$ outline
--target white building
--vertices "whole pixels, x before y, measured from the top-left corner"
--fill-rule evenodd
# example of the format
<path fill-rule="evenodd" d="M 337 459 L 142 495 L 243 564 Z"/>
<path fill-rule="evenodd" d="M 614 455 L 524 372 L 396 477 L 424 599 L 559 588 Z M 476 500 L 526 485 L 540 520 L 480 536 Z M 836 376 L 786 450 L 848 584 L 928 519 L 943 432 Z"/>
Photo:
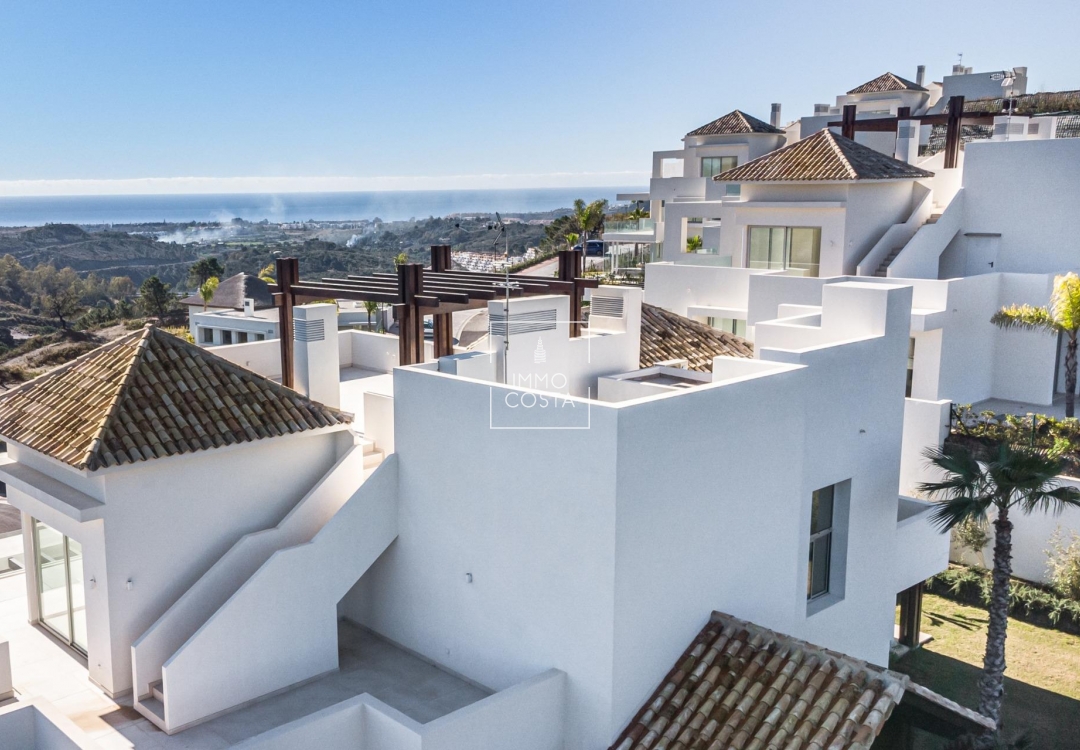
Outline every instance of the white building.
<path fill-rule="evenodd" d="M 572 339 L 567 296 L 537 297 L 490 304 L 491 352 L 468 352 L 393 371 L 391 392 L 364 392 L 363 437 L 345 415 L 282 388 L 268 379 L 150 328 L 104 347 L 0 398 L 0 433 L 10 448 L 0 473 L 26 521 L 29 614 L 86 652 L 90 678 L 117 697 L 129 689 L 138 712 L 170 733 L 247 739 L 248 748 L 604 748 L 617 740 L 716 609 L 863 661 L 886 662 L 898 594 L 946 566 L 947 542 L 927 521 L 928 504 L 899 496 L 904 377 L 913 290 L 881 281 L 832 283 L 822 288 L 820 310 L 800 317 L 757 322 L 755 356 L 717 356 L 708 375 L 658 363 L 641 371 L 641 290 L 606 286 L 593 292 L 589 327 Z M 344 372 L 356 362 L 358 330 L 315 336 L 296 338 L 297 388 L 328 403 L 346 402 Z M 272 377 L 274 341 L 217 349 Z M 331 305 L 296 308 L 301 322 L 332 319 Z M 68 388 L 73 381 L 96 383 L 89 393 Z"/>
<path fill-rule="evenodd" d="M 205 303 L 198 294 L 182 299 L 179 304 L 187 306 L 190 332 L 195 342 L 203 347 L 237 344 L 278 338 L 278 314 L 266 282 L 252 274 L 241 273 L 221 281 L 209 303 Z"/>

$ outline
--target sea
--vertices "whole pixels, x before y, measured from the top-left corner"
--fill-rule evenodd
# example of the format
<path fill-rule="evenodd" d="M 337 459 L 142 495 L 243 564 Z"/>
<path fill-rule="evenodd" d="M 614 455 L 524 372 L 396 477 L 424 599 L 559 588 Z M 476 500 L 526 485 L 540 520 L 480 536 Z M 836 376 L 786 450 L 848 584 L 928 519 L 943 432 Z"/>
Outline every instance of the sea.
<path fill-rule="evenodd" d="M 237 218 L 253 221 L 267 220 L 276 223 L 300 221 L 345 221 L 378 218 L 389 221 L 464 213 L 533 213 L 571 207 L 574 199 L 615 201 L 616 193 L 645 191 L 641 186 L 624 187 L 401 191 L 257 194 L 101 195 L 86 196 L 0 197 L 0 226 L 37 226 L 49 223 L 99 225 L 162 222 L 178 223 L 226 221 Z"/>

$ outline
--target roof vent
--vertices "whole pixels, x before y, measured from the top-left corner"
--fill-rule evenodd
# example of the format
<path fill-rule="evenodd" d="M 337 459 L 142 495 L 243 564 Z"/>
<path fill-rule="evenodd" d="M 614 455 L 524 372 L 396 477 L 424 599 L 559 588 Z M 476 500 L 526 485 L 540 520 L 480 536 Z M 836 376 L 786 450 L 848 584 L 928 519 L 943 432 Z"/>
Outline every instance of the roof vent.
<path fill-rule="evenodd" d="M 593 294 L 591 298 L 590 313 L 591 315 L 615 318 L 622 318 L 624 313 L 624 299 L 620 296 L 601 296 Z"/>
<path fill-rule="evenodd" d="M 511 312 L 510 335 L 515 335 L 538 332 L 556 329 L 557 321 L 557 314 L 555 309 L 541 310 L 521 313 Z M 490 316 L 490 333 L 495 336 L 505 336 L 507 328 L 505 313 L 492 312 Z"/>

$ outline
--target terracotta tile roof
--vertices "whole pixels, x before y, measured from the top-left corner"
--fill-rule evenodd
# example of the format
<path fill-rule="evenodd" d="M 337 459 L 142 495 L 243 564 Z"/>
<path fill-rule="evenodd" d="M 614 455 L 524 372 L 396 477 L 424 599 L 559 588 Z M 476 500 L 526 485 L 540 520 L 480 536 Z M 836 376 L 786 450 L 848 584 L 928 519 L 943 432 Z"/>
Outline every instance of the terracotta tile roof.
<path fill-rule="evenodd" d="M 0 396 L 0 435 L 80 469 L 92 470 L 341 424 L 351 421 L 351 416 L 312 401 L 295 392 L 156 328 L 148 327 L 107 344 Z"/>
<path fill-rule="evenodd" d="M 653 305 L 643 303 L 639 361 L 642 369 L 660 362 L 675 359 L 687 359 L 689 369 L 710 373 L 713 357 L 720 356 L 753 357 L 753 343 L 733 334 L 727 333 Z"/>
<path fill-rule="evenodd" d="M 768 123 L 747 114 L 739 110 L 735 110 L 719 118 L 688 133 L 687 136 L 711 135 L 746 134 L 754 133 L 781 134 L 785 132 Z"/>
<path fill-rule="evenodd" d="M 906 677 L 716 612 L 614 745 L 611 750 L 829 750 L 864 750 L 872 745 L 909 684 Z"/>
<path fill-rule="evenodd" d="M 255 309 L 264 309 L 274 306 L 273 298 L 269 290 L 267 283 L 255 276 L 245 273 L 241 273 L 221 281 L 209 306 L 216 308 L 231 308 L 239 310 L 243 310 L 243 302 L 245 298 L 253 298 L 255 305 Z M 201 297 L 196 294 L 181 300 L 181 304 L 202 306 L 203 302 Z"/>
<path fill-rule="evenodd" d="M 889 72 L 859 86 L 847 92 L 848 94 L 879 93 L 894 91 L 928 91 L 925 87 Z"/>
<path fill-rule="evenodd" d="M 847 181 L 903 179 L 919 179 L 933 177 L 932 173 L 878 152 L 853 140 L 837 135 L 827 128 L 810 136 L 715 176 L 714 180 L 722 182 L 823 181 Z"/>

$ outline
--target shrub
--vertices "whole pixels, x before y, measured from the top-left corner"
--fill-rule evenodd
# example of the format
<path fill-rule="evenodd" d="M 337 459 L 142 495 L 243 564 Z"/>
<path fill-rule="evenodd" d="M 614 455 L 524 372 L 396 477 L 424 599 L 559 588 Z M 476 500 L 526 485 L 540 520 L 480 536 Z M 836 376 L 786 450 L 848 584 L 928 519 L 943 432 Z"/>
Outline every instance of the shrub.
<path fill-rule="evenodd" d="M 984 549 L 989 540 L 989 534 L 984 523 L 978 519 L 968 518 L 956 526 L 953 531 L 956 541 L 964 548 L 974 553 L 979 553 Z"/>
<path fill-rule="evenodd" d="M 1048 570 L 1052 589 L 1061 595 L 1075 601 L 1080 601 L 1080 534 L 1072 532 L 1067 536 L 1059 525 L 1049 540 L 1049 547 L 1046 551 L 1048 558 Z"/>

